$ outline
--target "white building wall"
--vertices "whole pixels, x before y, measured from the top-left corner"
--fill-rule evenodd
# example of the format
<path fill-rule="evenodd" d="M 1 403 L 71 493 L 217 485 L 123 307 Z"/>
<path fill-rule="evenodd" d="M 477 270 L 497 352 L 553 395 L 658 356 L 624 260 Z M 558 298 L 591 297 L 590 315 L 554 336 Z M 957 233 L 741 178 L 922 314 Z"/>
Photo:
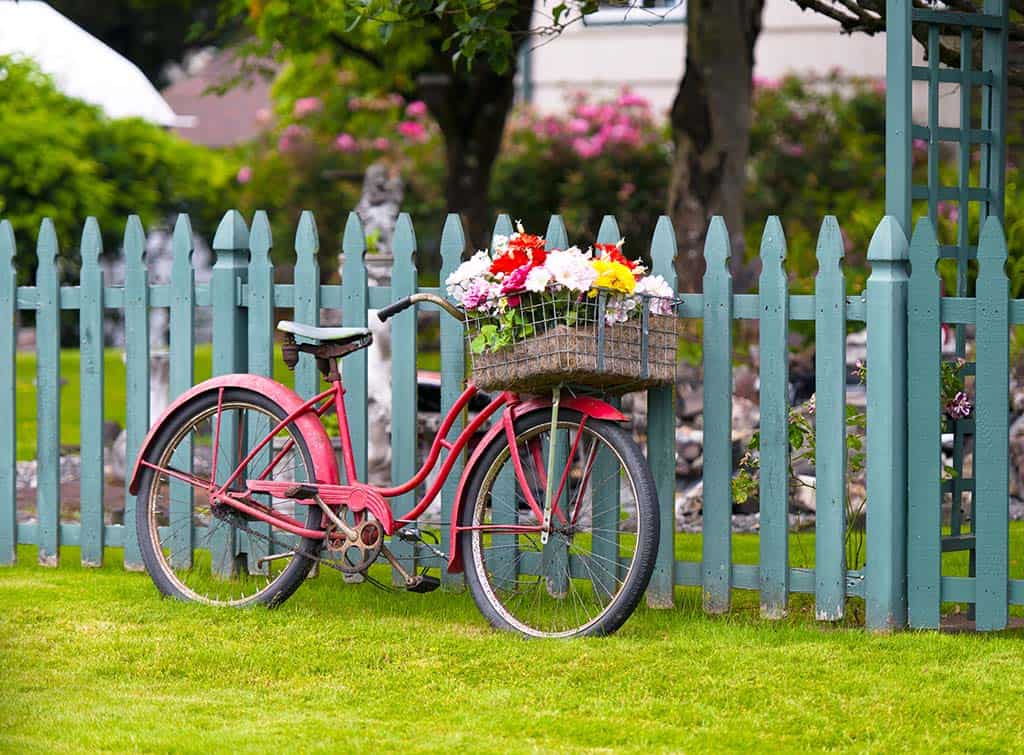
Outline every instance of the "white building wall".
<path fill-rule="evenodd" d="M 530 54 L 531 102 L 542 112 L 563 112 L 569 97 L 576 92 L 589 92 L 595 98 L 611 96 L 626 86 L 652 101 L 655 112 L 664 113 L 670 108 L 684 70 L 687 26 L 678 17 L 684 15 L 674 12 L 668 16 L 677 20 L 651 23 L 607 24 L 572 23 L 561 35 L 534 48 Z M 755 79 L 774 80 L 791 73 L 808 76 L 826 74 L 837 68 L 847 75 L 885 79 L 885 35 L 841 34 L 839 24 L 819 14 L 803 11 L 791 0 L 766 0 L 761 34 L 755 49 Z M 957 125 L 955 98 L 943 97 L 941 121 L 946 125 Z M 923 82 L 915 82 L 915 107 L 920 122 L 926 118 L 924 93 L 916 91 Z M 915 43 L 915 56 L 919 64 L 923 62 L 921 47 Z M 629 12 L 634 22 L 645 17 L 635 10 Z M 543 25 L 545 19 L 538 17 L 534 24 Z"/>

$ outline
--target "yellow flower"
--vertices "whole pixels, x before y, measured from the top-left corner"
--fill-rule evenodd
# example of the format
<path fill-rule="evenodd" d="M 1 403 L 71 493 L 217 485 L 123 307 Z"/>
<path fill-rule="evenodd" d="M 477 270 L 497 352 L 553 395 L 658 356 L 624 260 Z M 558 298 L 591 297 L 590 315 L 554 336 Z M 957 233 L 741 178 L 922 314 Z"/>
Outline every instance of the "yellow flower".
<path fill-rule="evenodd" d="M 603 288 L 625 293 L 632 293 L 636 285 L 636 281 L 632 271 L 623 263 L 607 261 L 602 259 L 594 259 L 591 264 L 598 274 L 592 288 Z"/>

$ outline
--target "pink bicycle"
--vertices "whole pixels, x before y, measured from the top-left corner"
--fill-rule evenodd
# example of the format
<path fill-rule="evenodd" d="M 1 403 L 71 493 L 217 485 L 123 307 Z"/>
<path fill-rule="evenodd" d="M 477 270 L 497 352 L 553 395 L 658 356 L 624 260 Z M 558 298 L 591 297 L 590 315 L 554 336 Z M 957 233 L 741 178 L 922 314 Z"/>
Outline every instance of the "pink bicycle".
<path fill-rule="evenodd" d="M 658 540 L 657 498 L 649 467 L 616 408 L 597 398 L 556 391 L 550 399 L 501 392 L 451 441 L 448 432 L 478 390 L 471 382 L 444 418 L 422 467 L 411 479 L 387 488 L 359 482 L 347 424 L 338 359 L 372 343 L 369 329 L 319 328 L 281 321 L 283 359 L 293 370 L 301 353 L 312 355 L 329 387 L 308 401 L 270 378 L 244 374 L 224 375 L 201 383 L 176 400 L 152 428 L 141 449 L 128 489 L 137 496 L 136 525 L 145 567 L 163 595 L 221 606 L 278 605 L 293 593 L 316 563 L 362 578 L 382 558 L 391 564 L 408 590 L 427 593 L 440 582 L 395 553 L 384 538 L 417 543 L 437 553 L 417 524 L 473 437 L 495 418 L 470 456 L 458 485 L 450 526 L 449 572 L 462 572 L 479 608 L 494 627 L 536 637 L 564 637 L 611 633 L 634 611 L 650 579 Z M 387 500 L 410 492 L 424 483 L 445 452 L 437 477 L 407 516 L 395 518 Z M 418 293 L 379 311 L 381 321 L 418 302 L 432 302 L 461 320 L 462 313 L 440 297 Z M 340 473 L 337 454 L 321 420 L 332 410 L 336 411 L 344 482 Z"/>

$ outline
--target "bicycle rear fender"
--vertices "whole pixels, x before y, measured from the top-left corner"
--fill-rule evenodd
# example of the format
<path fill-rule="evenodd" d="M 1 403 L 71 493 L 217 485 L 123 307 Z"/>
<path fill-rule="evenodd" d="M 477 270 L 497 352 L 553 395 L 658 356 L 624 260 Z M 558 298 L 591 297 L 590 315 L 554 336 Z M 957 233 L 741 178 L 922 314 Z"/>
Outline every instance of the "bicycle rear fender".
<path fill-rule="evenodd" d="M 128 489 L 131 494 L 137 494 L 142 470 L 141 461 L 147 458 L 156 435 L 167 420 L 184 404 L 197 396 L 224 388 L 240 388 L 252 390 L 276 402 L 288 415 L 298 410 L 305 402 L 301 397 L 289 388 L 267 377 L 249 374 L 229 374 L 212 378 L 195 386 L 172 402 L 150 429 L 137 454 Z M 333 447 L 317 415 L 311 408 L 295 418 L 294 422 L 306 443 L 313 462 L 315 482 L 337 484 L 341 481 Z"/>
<path fill-rule="evenodd" d="M 448 569 L 449 573 L 462 573 L 463 565 L 458 528 L 458 524 L 470 476 L 476 463 L 493 442 L 506 443 L 502 422 L 496 422 L 479 442 L 465 467 L 459 482 L 451 515 Z M 572 397 L 563 395 L 560 402 L 560 407 L 574 410 L 589 418 L 617 422 L 624 421 L 628 418 L 617 409 L 606 402 L 592 397 Z M 544 411 L 550 416 L 551 400 L 541 398 L 532 398 L 515 405 L 505 411 L 512 411 L 514 420 L 535 411 Z"/>

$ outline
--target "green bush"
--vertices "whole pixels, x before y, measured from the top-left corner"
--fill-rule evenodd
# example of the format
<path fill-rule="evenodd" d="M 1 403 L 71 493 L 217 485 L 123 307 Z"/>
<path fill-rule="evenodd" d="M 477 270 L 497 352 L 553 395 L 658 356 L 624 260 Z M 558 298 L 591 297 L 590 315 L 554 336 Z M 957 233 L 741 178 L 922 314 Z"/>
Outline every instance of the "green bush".
<path fill-rule="evenodd" d="M 97 108 L 63 95 L 33 62 L 0 56 L 0 216 L 10 220 L 18 237 L 18 278 L 24 283 L 31 280 L 34 261 L 34 241 L 42 218 L 49 217 L 54 221 L 65 259 L 73 257 L 85 217 L 98 217 L 108 251 L 116 249 L 128 214 L 137 213 L 147 226 L 164 220 L 168 214 L 179 210 L 191 212 L 197 228 L 212 228 L 217 216 L 232 204 L 232 181 L 238 167 L 227 156 L 190 144 L 158 127 L 136 119 L 111 120 Z"/>

